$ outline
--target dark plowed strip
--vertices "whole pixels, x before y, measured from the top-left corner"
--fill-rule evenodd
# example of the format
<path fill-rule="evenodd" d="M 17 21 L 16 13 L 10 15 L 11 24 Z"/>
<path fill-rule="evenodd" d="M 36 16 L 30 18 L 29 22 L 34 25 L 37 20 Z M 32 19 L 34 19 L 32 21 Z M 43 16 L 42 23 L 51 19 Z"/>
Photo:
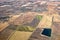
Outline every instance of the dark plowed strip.
<path fill-rule="evenodd" d="M 50 38 L 44 36 L 40 36 L 42 35 L 40 34 L 42 30 L 42 29 L 37 28 L 33 33 L 29 39 L 27 40 L 50 40 Z"/>

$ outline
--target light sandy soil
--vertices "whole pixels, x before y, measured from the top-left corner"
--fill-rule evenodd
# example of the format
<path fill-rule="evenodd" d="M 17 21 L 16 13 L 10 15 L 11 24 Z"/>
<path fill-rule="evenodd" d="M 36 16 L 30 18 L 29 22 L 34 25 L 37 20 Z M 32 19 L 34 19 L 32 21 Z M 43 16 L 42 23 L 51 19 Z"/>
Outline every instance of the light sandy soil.
<path fill-rule="evenodd" d="M 0 23 L 0 31 L 1 31 L 6 28 L 9 24 L 6 22 L 4 23 Z"/>
<path fill-rule="evenodd" d="M 54 20 L 53 18 L 54 22 L 60 22 L 60 15 L 56 14 L 54 16 Z"/>
<path fill-rule="evenodd" d="M 16 31 L 11 37 L 9 40 L 29 40 L 27 39 L 31 36 L 32 32 L 26 32 Z"/>

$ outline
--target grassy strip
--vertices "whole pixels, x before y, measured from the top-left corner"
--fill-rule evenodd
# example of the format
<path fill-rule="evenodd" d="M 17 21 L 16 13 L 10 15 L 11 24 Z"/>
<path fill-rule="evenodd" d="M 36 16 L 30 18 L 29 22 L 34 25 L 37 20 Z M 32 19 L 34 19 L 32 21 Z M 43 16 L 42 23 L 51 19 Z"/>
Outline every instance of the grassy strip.
<path fill-rule="evenodd" d="M 39 21 L 40 19 L 41 21 L 42 17 L 41 15 L 37 15 L 36 17 Z"/>
<path fill-rule="evenodd" d="M 21 31 L 33 32 L 34 29 L 35 31 L 35 28 L 30 26 L 28 26 L 20 25 L 18 30 Z"/>
<path fill-rule="evenodd" d="M 34 27 L 38 27 L 37 26 L 42 18 L 44 16 L 38 15 L 36 17 L 37 21 L 38 20 L 34 26 Z"/>

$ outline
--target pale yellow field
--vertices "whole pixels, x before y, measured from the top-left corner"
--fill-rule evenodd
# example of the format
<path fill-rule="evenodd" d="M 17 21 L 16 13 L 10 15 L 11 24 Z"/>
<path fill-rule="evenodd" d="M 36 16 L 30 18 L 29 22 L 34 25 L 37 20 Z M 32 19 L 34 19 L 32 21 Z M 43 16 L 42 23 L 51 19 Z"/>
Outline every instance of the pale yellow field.
<path fill-rule="evenodd" d="M 16 31 L 11 37 L 9 40 L 29 40 L 27 39 L 31 36 L 32 32 L 26 32 Z"/>
<path fill-rule="evenodd" d="M 42 19 L 38 25 L 39 28 L 51 28 L 52 21 L 52 17 L 50 16 L 44 15 Z"/>

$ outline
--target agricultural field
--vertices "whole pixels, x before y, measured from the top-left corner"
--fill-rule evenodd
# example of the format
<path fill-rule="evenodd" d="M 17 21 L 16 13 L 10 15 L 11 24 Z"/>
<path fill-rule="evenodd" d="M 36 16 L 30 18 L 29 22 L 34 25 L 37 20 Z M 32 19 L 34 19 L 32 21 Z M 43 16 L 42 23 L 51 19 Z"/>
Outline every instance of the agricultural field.
<path fill-rule="evenodd" d="M 60 40 L 60 1 L 58 0 L 0 0 L 0 40 Z"/>
<path fill-rule="evenodd" d="M 25 39 L 26 40 L 30 37 L 30 36 L 36 28 L 37 25 L 37 26 L 42 17 L 40 15 L 36 15 L 35 18 L 29 24 L 22 24 L 22 25 L 13 25 L 13 24 L 11 24 L 5 29 L 0 34 L 1 34 L 0 37 L 1 40 L 6 40 L 9 39 L 9 40 L 18 40 L 19 39 L 20 40 L 21 39 L 21 40 L 24 40 Z M 34 25 L 33 26 L 31 25 L 33 23 Z M 26 38 L 23 37 L 26 37 Z M 18 35 L 20 35 L 18 36 Z M 16 39 L 15 38 L 16 37 Z M 17 39 L 17 38 L 19 38 Z M 15 22 L 15 21 L 14 21 Z M 14 35 L 15 35 L 15 36 Z M 13 37 L 14 37 L 14 38 Z M 13 38 L 13 39 L 12 38 Z M 24 38 L 24 39 L 23 38 Z"/>
<path fill-rule="evenodd" d="M 28 24 L 21 25 L 17 26 L 19 27 L 19 31 L 26 31 L 33 32 L 36 28 L 36 27 L 39 23 L 42 18 L 42 16 L 38 15 L 32 20 L 33 21 Z"/>
<path fill-rule="evenodd" d="M 16 31 L 11 37 L 9 40 L 28 40 L 28 39 L 32 33 L 33 32 L 25 32 L 21 31 L 23 32 L 19 31 Z"/>
<path fill-rule="evenodd" d="M 17 28 L 15 32 L 13 35 L 11 35 L 11 37 L 9 38 L 9 40 L 28 40 L 31 35 L 36 28 L 36 26 L 38 25 L 38 23 L 34 24 L 35 27 L 32 26 L 30 26 L 26 24 L 26 25 L 18 25 L 18 26 L 16 26 Z M 42 16 L 38 15 L 35 18 L 37 18 L 35 20 L 37 19 L 37 21 L 36 22 L 39 22 L 42 19 Z M 33 19 L 34 20 L 34 19 Z M 39 20 L 39 21 L 38 20 Z M 37 25 L 36 24 L 37 24 Z"/>

